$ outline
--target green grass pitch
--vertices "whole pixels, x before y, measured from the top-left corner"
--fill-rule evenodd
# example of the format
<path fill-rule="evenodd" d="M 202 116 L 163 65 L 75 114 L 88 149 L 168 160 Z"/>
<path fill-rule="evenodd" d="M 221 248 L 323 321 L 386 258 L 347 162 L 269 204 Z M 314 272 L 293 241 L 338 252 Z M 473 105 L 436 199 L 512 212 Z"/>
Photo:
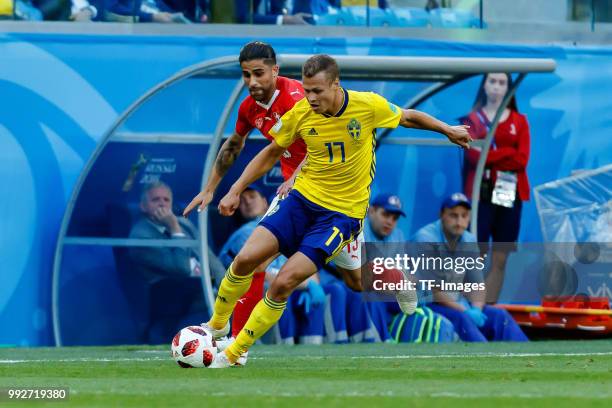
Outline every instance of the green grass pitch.
<path fill-rule="evenodd" d="M 34 348 L 0 349 L 0 387 L 5 395 L 0 398 L 0 406 L 29 406 L 136 407 L 283 406 L 294 408 L 303 406 L 374 407 L 462 407 L 599 407 L 612 407 L 612 340 L 592 341 L 470 344 L 460 343 L 443 345 L 421 344 L 367 344 L 336 346 L 255 346 L 246 367 L 221 370 L 203 369 L 180 369 L 170 357 L 169 347 L 128 346 L 124 347 Z M 69 387 L 69 401 L 47 402 L 11 402 L 6 399 L 6 389 L 17 387 Z"/>

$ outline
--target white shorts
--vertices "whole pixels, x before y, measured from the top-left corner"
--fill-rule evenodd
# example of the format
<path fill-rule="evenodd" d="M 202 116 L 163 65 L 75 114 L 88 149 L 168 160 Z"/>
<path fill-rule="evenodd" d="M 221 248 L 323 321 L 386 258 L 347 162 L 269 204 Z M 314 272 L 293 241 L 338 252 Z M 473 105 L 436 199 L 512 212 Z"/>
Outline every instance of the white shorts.
<path fill-rule="evenodd" d="M 360 269 L 362 265 L 361 254 L 362 250 L 362 246 L 365 241 L 363 231 L 356 238 L 345 246 L 333 259 L 333 261 L 337 266 L 347 270 L 353 270 Z"/>

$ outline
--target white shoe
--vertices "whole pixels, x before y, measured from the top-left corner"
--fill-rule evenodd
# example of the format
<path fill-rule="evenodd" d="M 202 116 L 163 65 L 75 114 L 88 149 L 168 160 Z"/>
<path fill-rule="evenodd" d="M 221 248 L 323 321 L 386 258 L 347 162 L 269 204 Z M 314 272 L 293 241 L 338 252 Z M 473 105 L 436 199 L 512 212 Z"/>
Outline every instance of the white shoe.
<path fill-rule="evenodd" d="M 235 364 L 237 366 L 245 366 L 247 362 L 248 356 L 248 351 L 246 351 L 239 357 Z"/>
<path fill-rule="evenodd" d="M 228 368 L 232 366 L 225 352 L 223 351 L 219 351 L 215 356 L 212 363 L 207 367 L 209 368 Z"/>
<path fill-rule="evenodd" d="M 418 303 L 418 298 L 416 290 L 405 290 L 396 292 L 396 299 L 399 305 L 402 312 L 408 315 L 412 315 L 414 313 Z"/>
<path fill-rule="evenodd" d="M 217 350 L 220 352 L 224 351 L 227 347 L 235 341 L 235 338 L 232 337 L 230 338 L 225 337 L 217 340 L 216 341 Z M 240 356 L 235 365 L 244 366 L 245 366 L 247 361 L 248 355 L 248 351 L 247 351 Z"/>
<path fill-rule="evenodd" d="M 225 336 L 214 340 L 218 351 L 224 351 L 229 345 L 233 343 L 235 339 L 232 337 L 229 337 Z"/>
<path fill-rule="evenodd" d="M 228 322 L 224 328 L 219 330 L 213 328 L 208 325 L 208 323 L 202 323 L 200 326 L 204 328 L 206 330 L 212 335 L 215 340 L 219 340 L 222 338 L 227 336 L 230 330 L 230 323 Z"/>

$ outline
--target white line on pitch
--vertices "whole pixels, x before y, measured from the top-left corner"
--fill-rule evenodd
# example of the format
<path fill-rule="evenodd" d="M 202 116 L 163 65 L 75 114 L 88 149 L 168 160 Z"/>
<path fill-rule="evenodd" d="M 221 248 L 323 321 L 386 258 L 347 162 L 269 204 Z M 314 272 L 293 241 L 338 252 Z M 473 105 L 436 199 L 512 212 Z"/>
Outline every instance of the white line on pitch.
<path fill-rule="evenodd" d="M 612 352 L 595 352 L 591 353 L 500 353 L 478 354 L 449 354 L 427 355 L 406 355 L 384 356 L 350 356 L 351 359 L 420 359 L 443 358 L 495 358 L 500 357 L 504 358 L 515 357 L 532 357 L 555 356 L 580 357 L 599 356 L 607 356 L 612 355 Z M 171 357 L 150 357 L 148 358 L 75 358 L 53 359 L 0 359 L 0 364 L 36 363 L 41 362 L 109 362 L 136 361 L 146 362 L 149 361 L 171 361 Z M 294 356 L 293 359 L 302 359 L 315 360 L 328 358 L 325 356 Z M 271 359 L 275 356 L 253 356 L 249 359 L 259 360 Z"/>
<path fill-rule="evenodd" d="M 0 359 L 0 364 L 30 363 L 45 362 L 110 362 L 133 361 L 162 361 L 166 360 L 171 361 L 170 357 L 163 358 L 159 357 L 153 357 L 149 358 L 78 358 L 56 359 L 14 359 L 10 360 L 6 359 Z"/>
<path fill-rule="evenodd" d="M 578 357 L 583 356 L 605 356 L 612 355 L 612 352 L 594 352 L 590 353 L 498 353 L 476 354 L 450 354 L 428 355 L 406 355 L 384 356 L 350 356 L 351 359 L 415 359 L 422 358 L 420 359 L 439 358 L 481 358 L 500 357 L 504 358 L 509 357 L 531 357 L 554 356 Z"/>

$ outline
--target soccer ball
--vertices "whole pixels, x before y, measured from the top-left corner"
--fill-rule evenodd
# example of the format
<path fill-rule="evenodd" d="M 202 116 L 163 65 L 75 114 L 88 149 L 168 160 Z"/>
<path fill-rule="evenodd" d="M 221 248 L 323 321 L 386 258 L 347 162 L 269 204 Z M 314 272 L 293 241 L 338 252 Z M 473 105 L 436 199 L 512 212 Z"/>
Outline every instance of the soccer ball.
<path fill-rule="evenodd" d="M 217 352 L 216 342 L 210 333 L 200 326 L 189 326 L 179 331 L 174 337 L 171 346 L 172 356 L 179 365 L 184 368 L 201 367 L 208 367 L 213 361 L 214 357 Z"/>

